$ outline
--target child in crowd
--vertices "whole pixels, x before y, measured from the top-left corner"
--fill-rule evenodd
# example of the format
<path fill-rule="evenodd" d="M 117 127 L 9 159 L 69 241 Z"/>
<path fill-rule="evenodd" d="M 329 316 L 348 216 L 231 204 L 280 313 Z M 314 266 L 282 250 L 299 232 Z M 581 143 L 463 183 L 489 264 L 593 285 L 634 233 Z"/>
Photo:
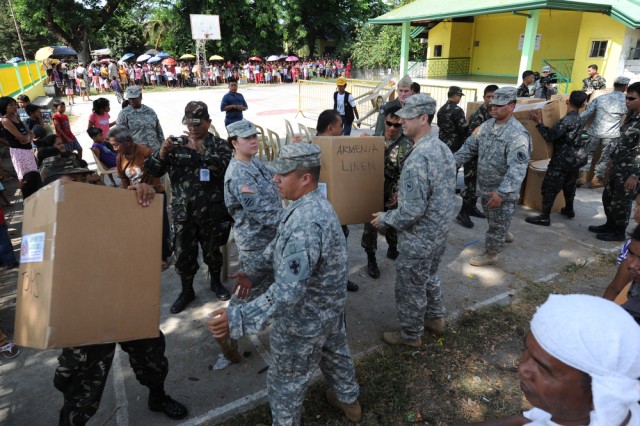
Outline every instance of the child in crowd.
<path fill-rule="evenodd" d="M 53 102 L 54 109 L 56 112 L 53 117 L 54 127 L 56 134 L 64 144 L 65 151 L 72 153 L 72 152 L 77 151 L 79 157 L 82 158 L 82 148 L 77 139 L 71 130 L 68 117 L 65 113 L 66 109 L 65 103 L 59 100 Z"/>
<path fill-rule="evenodd" d="M 114 121 L 110 122 L 110 105 L 109 101 L 105 98 L 101 97 L 93 101 L 93 111 L 89 118 L 87 131 L 94 127 L 99 128 L 102 132 L 105 138 L 110 128 L 117 123 Z M 115 81 L 117 84 L 117 80 L 112 80 Z"/>
<path fill-rule="evenodd" d="M 120 84 L 116 78 L 112 78 L 110 84 L 111 88 L 114 92 L 119 93 L 122 95 L 124 92 Z"/>
<path fill-rule="evenodd" d="M 105 142 L 105 137 L 98 127 L 92 127 L 94 128 L 89 128 L 87 132 L 93 141 L 91 149 L 99 160 L 99 161 L 103 163 L 106 168 L 115 170 L 117 154 L 112 148 L 111 144 Z M 117 186 L 113 176 L 110 173 L 109 177 L 115 188 Z"/>
<path fill-rule="evenodd" d="M 28 117 L 25 121 L 25 123 L 30 130 L 34 130 L 32 129 L 38 124 L 43 127 L 47 127 L 46 126 L 41 114 L 40 107 L 36 105 L 29 103 L 25 108 L 26 113 Z"/>
<path fill-rule="evenodd" d="M 72 79 L 65 73 L 63 75 L 63 84 L 66 96 L 67 96 L 67 102 L 70 104 L 75 104 L 74 99 L 74 83 Z"/>
<path fill-rule="evenodd" d="M 85 161 L 74 152 L 65 151 L 65 145 L 60 137 L 54 134 L 52 134 L 43 138 L 40 144 L 37 155 L 37 163 L 39 168 L 41 168 L 44 159 L 54 156 L 59 156 L 73 159 L 76 167 L 87 168 L 88 166 L 87 162 Z"/>
<path fill-rule="evenodd" d="M 76 81 L 78 88 L 79 93 L 82 95 L 82 100 L 85 101 L 83 100 L 91 101 L 90 96 L 89 87 L 84 77 L 77 77 Z"/>

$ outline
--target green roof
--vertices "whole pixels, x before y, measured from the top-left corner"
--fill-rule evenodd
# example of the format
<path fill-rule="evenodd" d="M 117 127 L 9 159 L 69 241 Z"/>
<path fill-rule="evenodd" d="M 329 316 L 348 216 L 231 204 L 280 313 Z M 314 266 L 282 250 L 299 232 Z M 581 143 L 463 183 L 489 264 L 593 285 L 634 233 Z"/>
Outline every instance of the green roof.
<path fill-rule="evenodd" d="M 481 15 L 545 9 L 578 11 L 585 12 L 597 12 L 607 14 L 630 28 L 640 28 L 640 0 L 601 0 L 597 1 L 579 0 L 461 0 L 417 0 L 406 5 L 393 10 L 383 15 L 368 21 L 373 24 L 401 24 L 405 22 L 412 22 L 414 26 L 431 21 Z"/>

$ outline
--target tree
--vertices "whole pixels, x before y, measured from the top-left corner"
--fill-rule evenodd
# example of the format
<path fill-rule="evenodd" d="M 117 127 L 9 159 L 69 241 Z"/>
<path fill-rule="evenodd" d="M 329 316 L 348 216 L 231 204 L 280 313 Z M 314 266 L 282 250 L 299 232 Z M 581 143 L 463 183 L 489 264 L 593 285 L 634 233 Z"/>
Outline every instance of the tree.
<path fill-rule="evenodd" d="M 142 25 L 134 20 L 130 14 L 125 14 L 111 19 L 107 25 L 98 33 L 99 39 L 101 43 L 100 46 L 104 46 L 110 48 L 112 52 L 112 57 L 117 58 L 128 52 L 138 53 L 145 51 L 145 38 L 143 34 L 143 29 Z"/>
<path fill-rule="evenodd" d="M 9 9 L 8 3 L 3 0 L 0 4 L 0 28 L 5 28 L 0 33 L 0 57 L 3 57 L 5 61 L 15 56 L 22 57 L 23 55 L 17 35 L 14 22 Z M 29 30 L 18 22 L 22 38 L 25 52 L 30 58 L 22 58 L 26 60 L 33 59 L 34 52 L 41 47 L 52 44 L 56 39 L 49 34 L 41 35 Z"/>
<path fill-rule="evenodd" d="M 91 59 L 89 45 L 91 40 L 96 34 L 114 15 L 119 8 L 126 8 L 132 4 L 134 0 L 83 0 L 82 2 L 73 0 L 14 0 L 16 12 L 20 21 L 31 31 L 41 34 L 49 32 L 58 39 L 78 52 L 79 59 L 87 62 Z"/>

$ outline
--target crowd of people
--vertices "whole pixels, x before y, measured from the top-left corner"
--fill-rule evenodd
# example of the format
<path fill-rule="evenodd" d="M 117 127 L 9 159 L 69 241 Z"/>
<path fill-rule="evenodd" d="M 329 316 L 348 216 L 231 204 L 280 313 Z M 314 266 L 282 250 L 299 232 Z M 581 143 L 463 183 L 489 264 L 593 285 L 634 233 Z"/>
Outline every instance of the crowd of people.
<path fill-rule="evenodd" d="M 221 111 L 241 112 L 226 123 L 228 140 L 210 134 L 210 112 L 206 102 L 190 101 L 184 109 L 185 136 L 165 136 L 155 111 L 142 103 L 142 87 L 127 80 L 124 108 L 112 122 L 107 99 L 97 98 L 86 129 L 93 141 L 92 151 L 103 163 L 116 168 L 122 188 L 134 191 L 142 209 L 154 202 L 154 195 L 171 189 L 171 207 L 164 206 L 162 262 L 164 270 L 173 251 L 182 290 L 170 309 L 172 314 L 182 313 L 197 296 L 193 284 L 200 250 L 210 272 L 210 290 L 229 307 L 209 313 L 208 327 L 230 362 L 240 362 L 237 339 L 271 327 L 270 338 L 271 361 L 267 382 L 273 425 L 299 425 L 305 392 L 319 366 L 328 383 L 327 400 L 352 422 L 361 421 L 360 390 L 347 340 L 345 321 L 346 293 L 357 289 L 349 280 L 347 239 L 348 231 L 318 187 L 321 159 L 319 146 L 301 141 L 283 146 L 276 160 L 266 165 L 256 159 L 258 129 L 240 114 L 245 107 L 230 82 L 230 100 L 221 104 Z M 444 253 L 454 211 L 457 171 L 464 165 L 465 186 L 459 224 L 472 228 L 471 215 L 488 221 L 484 253 L 469 260 L 476 267 L 497 264 L 500 251 L 515 238 L 509 230 L 531 153 L 531 136 L 513 115 L 519 88 L 488 85 L 483 92 L 484 104 L 466 121 L 458 105 L 464 92 L 458 86 L 449 87 L 448 100 L 438 111 L 435 100 L 421 91 L 407 75 L 397 84 L 397 97 L 381 107 L 374 135 L 385 137 L 384 211 L 374 213 L 364 229 L 361 244 L 367 254 L 369 275 L 376 280 L 381 275 L 376 260 L 378 233 L 384 234 L 388 244 L 387 257 L 396 261 L 396 306 L 400 328 L 383 332 L 382 339 L 389 345 L 420 347 L 425 331 L 440 336 L 445 332 L 445 310 L 438 269 Z M 629 272 L 614 279 L 604 295 L 607 300 L 618 295 L 625 280 L 633 282 L 628 302 L 621 307 L 603 299 L 587 296 L 552 296 L 533 318 L 519 369 L 524 393 L 535 408 L 522 415 L 485 425 L 560 424 L 639 425 L 640 330 L 634 320 L 640 318 L 637 263 L 640 231 L 636 231 L 621 254 L 621 270 Z M 27 125 L 20 119 L 16 100 L 0 97 L 1 139 L 7 141 L 24 196 L 57 179 L 102 184 L 81 159 L 82 148 L 70 131 L 63 101 L 55 102 L 54 133 L 49 134 L 35 112 Z M 638 126 L 640 84 L 619 76 L 613 90 L 625 94 L 627 117 L 615 142 L 608 141 L 611 174 L 603 195 L 607 224 L 591 228 L 603 241 L 623 241 L 640 173 Z M 552 128 L 544 127 L 538 114 L 531 113 L 543 138 L 554 142 L 554 152 L 543 187 L 543 213 L 527 222 L 549 226 L 550 203 L 564 188 L 566 218 L 574 218 L 573 199 L 579 174 L 591 145 L 583 146 L 582 134 L 586 117 L 595 114 L 594 125 L 606 118 L 597 106 L 579 113 L 587 101 L 587 90 L 570 93 L 566 116 Z M 60 414 L 60 425 L 84 425 L 97 411 L 114 354 L 115 343 L 63 349 L 53 383 L 65 398 Z M 162 331 L 157 338 L 122 342 L 138 381 L 149 389 L 148 407 L 175 420 L 188 416 L 188 409 L 165 392 L 164 382 L 169 368 Z M 319 136 L 342 136 L 358 114 L 343 80 L 339 79 L 333 108 L 320 114 L 316 128 Z M 239 252 L 240 270 L 230 277 L 237 279 L 231 292 L 221 282 L 223 259 L 220 248 L 227 243 L 232 227 Z M 16 267 L 17 260 L 3 257 L 8 246 L 0 226 L 0 260 L 6 267 Z M 17 356 L 17 349 L 0 334 L 1 351 L 8 357 Z M 169 242 L 169 221 L 173 224 L 173 247 Z M 609 114 L 611 104 L 596 99 Z M 20 106 L 33 112 L 27 97 Z M 437 115 L 439 132 L 435 132 L 431 122 Z M 606 333 L 595 333 L 609 319 Z M 634 344 L 625 344 L 630 335 Z"/>

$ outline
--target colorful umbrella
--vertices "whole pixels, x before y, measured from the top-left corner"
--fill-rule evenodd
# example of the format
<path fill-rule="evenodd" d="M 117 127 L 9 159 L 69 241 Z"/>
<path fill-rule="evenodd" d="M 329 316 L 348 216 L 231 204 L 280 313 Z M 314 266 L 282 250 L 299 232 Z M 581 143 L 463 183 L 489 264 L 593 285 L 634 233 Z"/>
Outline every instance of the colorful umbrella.
<path fill-rule="evenodd" d="M 167 58 L 162 61 L 162 64 L 168 66 L 172 66 L 177 64 L 176 60 L 175 60 L 172 58 Z"/>
<path fill-rule="evenodd" d="M 156 56 L 162 58 L 167 58 L 171 56 L 169 53 L 165 52 L 159 52 L 161 53 L 157 53 Z"/>
<path fill-rule="evenodd" d="M 249 61 L 256 61 L 261 62 L 262 60 L 261 58 L 254 56 L 255 57 L 251 57 L 250 56 Z"/>
<path fill-rule="evenodd" d="M 9 63 L 16 63 L 22 61 L 22 58 L 18 57 L 14 57 L 10 59 L 6 62 Z"/>
<path fill-rule="evenodd" d="M 290 62 L 295 62 L 299 61 L 299 58 L 295 56 L 291 55 L 293 56 L 288 56 L 285 60 L 285 61 Z"/>
<path fill-rule="evenodd" d="M 149 60 L 151 57 L 151 55 L 147 54 L 142 54 L 144 55 L 140 55 L 136 60 L 136 62 L 143 62 Z"/>
<path fill-rule="evenodd" d="M 158 51 L 154 49 L 152 49 L 148 50 L 148 51 L 144 53 L 150 56 L 150 57 L 153 56 L 157 55 L 159 53 Z"/>
<path fill-rule="evenodd" d="M 182 55 L 179 59 L 181 60 L 188 59 L 195 59 L 195 56 L 191 54 L 186 54 Z"/>
<path fill-rule="evenodd" d="M 209 60 L 224 60 L 224 58 L 222 56 L 218 55 L 214 55 L 210 57 Z"/>
<path fill-rule="evenodd" d="M 133 53 L 127 53 L 121 57 L 120 61 L 125 61 L 135 56 Z"/>
<path fill-rule="evenodd" d="M 158 62 L 162 60 L 163 59 L 157 56 L 155 56 L 151 58 L 146 62 L 150 63 L 154 63 Z"/>
<path fill-rule="evenodd" d="M 270 56 L 266 59 L 268 62 L 275 61 L 279 60 L 281 58 L 277 55 L 272 55 Z"/>
<path fill-rule="evenodd" d="M 52 55 L 53 55 L 53 48 L 49 46 L 41 48 L 35 53 L 35 59 L 38 60 L 42 60 L 46 59 Z"/>

